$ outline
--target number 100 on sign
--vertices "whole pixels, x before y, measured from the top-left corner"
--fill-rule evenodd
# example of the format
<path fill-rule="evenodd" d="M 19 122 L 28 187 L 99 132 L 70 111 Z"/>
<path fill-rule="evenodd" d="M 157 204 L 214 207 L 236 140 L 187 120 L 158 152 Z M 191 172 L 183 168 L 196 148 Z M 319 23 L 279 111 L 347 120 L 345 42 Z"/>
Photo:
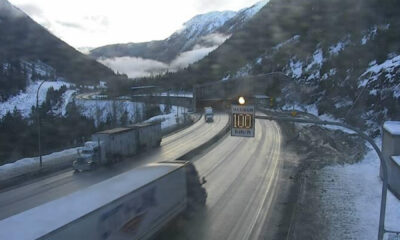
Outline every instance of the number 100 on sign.
<path fill-rule="evenodd" d="M 254 114 L 254 106 L 248 106 L 232 105 L 232 118 L 231 135 L 233 136 L 250 137 L 254 137 L 255 128 L 254 123 L 255 123 Z"/>

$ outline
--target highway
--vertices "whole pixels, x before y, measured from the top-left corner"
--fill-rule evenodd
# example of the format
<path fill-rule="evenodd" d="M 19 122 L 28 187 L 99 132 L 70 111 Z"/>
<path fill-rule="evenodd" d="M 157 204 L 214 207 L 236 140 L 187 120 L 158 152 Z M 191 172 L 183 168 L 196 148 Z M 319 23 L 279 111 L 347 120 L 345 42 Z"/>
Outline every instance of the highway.
<path fill-rule="evenodd" d="M 277 123 L 270 121 L 256 120 L 256 138 L 244 138 L 227 136 L 209 152 L 195 160 L 194 163 L 201 176 L 205 176 L 207 180 L 205 186 L 208 193 L 206 212 L 185 225 L 188 225 L 179 230 L 180 234 L 169 235 L 166 239 L 259 239 L 269 235 L 264 228 L 266 223 L 271 216 L 270 212 L 275 208 L 276 194 L 280 191 L 279 184 L 283 166 L 281 159 L 281 131 Z"/>
<path fill-rule="evenodd" d="M 121 163 L 113 165 L 110 169 L 103 167 L 90 172 L 75 174 L 70 170 L 59 172 L 49 176 L 38 179 L 30 183 L 26 183 L 0 191 L 0 220 L 39 205 L 66 195 L 94 184 L 143 164 L 167 160 L 173 160 L 180 157 L 199 145 L 206 142 L 212 138 L 225 127 L 228 122 L 229 118 L 227 114 L 216 114 L 214 122 L 210 124 L 201 119 L 191 126 L 181 131 L 166 137 L 162 139 L 161 147 L 140 155 L 128 159 Z M 91 203 L 81 203 L 85 205 Z"/>

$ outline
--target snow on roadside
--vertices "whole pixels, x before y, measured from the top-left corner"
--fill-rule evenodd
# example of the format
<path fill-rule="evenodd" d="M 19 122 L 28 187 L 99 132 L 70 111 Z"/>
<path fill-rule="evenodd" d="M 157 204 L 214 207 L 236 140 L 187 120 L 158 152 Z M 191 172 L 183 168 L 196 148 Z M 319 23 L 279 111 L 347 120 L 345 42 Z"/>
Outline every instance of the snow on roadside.
<path fill-rule="evenodd" d="M 321 200 L 322 212 L 332 221 L 329 227 L 328 235 L 327 239 L 377 239 L 378 230 L 382 182 L 379 176 L 380 166 L 380 162 L 376 153 L 371 149 L 360 163 L 353 164 L 349 164 L 342 166 L 331 166 L 323 168 L 319 173 L 324 191 Z M 388 190 L 388 202 L 386 216 L 386 228 L 392 230 L 400 231 L 400 201 Z"/>
<path fill-rule="evenodd" d="M 177 106 L 172 106 L 171 108 L 171 112 L 168 114 L 166 114 L 155 116 L 147 120 L 146 121 L 146 122 L 161 121 L 161 128 L 164 129 L 175 127 L 178 124 L 176 116 L 177 116 L 178 108 Z M 184 117 L 182 113 L 184 111 L 188 112 L 185 110 L 181 107 L 180 106 L 179 113 L 179 122 L 183 122 L 184 118 Z M 162 103 L 161 106 L 161 110 L 163 110 L 165 106 Z"/>
<path fill-rule="evenodd" d="M 116 114 L 116 119 L 120 119 L 125 110 L 128 114 L 128 120 L 135 122 L 138 120 L 142 119 L 144 106 L 145 104 L 143 103 L 127 101 L 119 100 L 92 100 L 76 99 L 75 102 L 80 109 L 81 114 L 86 117 L 90 119 L 94 119 L 96 127 L 100 122 L 106 122 L 109 115 Z"/>
<path fill-rule="evenodd" d="M 32 106 L 36 106 L 36 95 L 38 88 L 42 81 L 35 81 L 27 86 L 25 93 L 21 91 L 18 95 L 12 97 L 4 102 L 0 102 L 0 118 L 4 117 L 8 112 L 12 112 L 15 108 L 21 113 L 23 117 L 29 117 L 32 109 Z M 40 89 L 39 94 L 39 105 L 45 101 L 48 89 L 52 87 L 56 90 L 58 90 L 65 85 L 68 89 L 71 85 L 69 82 L 57 81 L 55 82 L 45 82 Z"/>
<path fill-rule="evenodd" d="M 33 157 L 31 158 L 24 158 L 12 163 L 6 164 L 0 166 L 0 181 L 8 179 L 27 173 L 38 170 L 39 168 L 39 157 Z M 76 158 L 78 148 L 74 148 L 68 149 L 58 152 L 52 153 L 48 155 L 42 156 L 43 166 L 46 167 L 54 166 L 65 163 L 71 162 Z"/>

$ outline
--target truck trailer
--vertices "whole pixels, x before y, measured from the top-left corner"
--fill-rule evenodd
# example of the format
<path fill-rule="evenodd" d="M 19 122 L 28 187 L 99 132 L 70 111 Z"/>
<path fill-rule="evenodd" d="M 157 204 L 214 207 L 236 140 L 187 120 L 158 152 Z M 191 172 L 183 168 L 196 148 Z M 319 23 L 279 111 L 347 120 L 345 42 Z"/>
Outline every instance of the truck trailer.
<path fill-rule="evenodd" d="M 117 239 L 121 240 L 130 239 L 148 239 L 155 235 L 159 230 L 166 226 L 174 219 L 186 211 L 192 211 L 202 208 L 205 204 L 207 195 L 201 184 L 196 170 L 191 163 L 180 161 L 170 161 L 151 164 L 131 170 L 127 172 L 68 195 L 28 210 L 0 221 L 0 239 L 15 240 L 48 239 L 66 240 L 75 239 L 96 240 Z"/>
<path fill-rule="evenodd" d="M 93 169 L 96 165 L 102 165 L 111 164 L 119 161 L 126 157 L 135 155 L 136 154 L 147 150 L 151 148 L 160 146 L 162 136 L 161 133 L 161 124 L 158 122 L 151 122 L 147 123 L 143 123 L 131 125 L 127 127 L 107 130 L 96 133 L 92 135 L 92 141 L 86 142 L 82 148 L 78 152 L 78 158 L 73 163 L 74 170 L 79 172 Z"/>

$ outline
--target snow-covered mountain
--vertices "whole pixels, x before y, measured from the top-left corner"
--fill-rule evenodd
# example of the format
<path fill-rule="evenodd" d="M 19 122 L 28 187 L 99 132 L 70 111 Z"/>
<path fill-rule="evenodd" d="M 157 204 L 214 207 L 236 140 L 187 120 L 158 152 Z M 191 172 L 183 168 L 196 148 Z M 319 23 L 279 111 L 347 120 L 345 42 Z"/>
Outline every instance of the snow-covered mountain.
<path fill-rule="evenodd" d="M 97 48 L 90 51 L 90 56 L 98 59 L 105 64 L 117 71 L 126 73 L 132 77 L 136 77 L 135 73 L 129 74 L 124 66 L 133 66 L 129 68 L 132 69 L 139 65 L 141 70 L 148 68 L 147 71 L 148 75 L 165 71 L 174 71 L 199 60 L 215 49 L 231 36 L 232 33 L 238 30 L 249 20 L 263 7 L 267 4 L 268 0 L 263 0 L 255 5 L 237 12 L 231 11 L 218 11 L 197 15 L 185 23 L 182 28 L 178 30 L 165 40 L 138 43 L 118 44 L 109 45 Z M 153 69 L 153 65 L 157 65 L 157 69 Z M 149 60 L 158 62 L 149 62 Z"/>
<path fill-rule="evenodd" d="M 183 28 L 172 35 L 169 39 L 177 35 L 183 35 L 187 39 L 198 38 L 214 32 L 219 28 L 223 26 L 227 21 L 233 18 L 237 13 L 233 11 L 226 11 L 220 12 L 216 11 L 214 12 L 210 12 L 205 14 L 201 14 L 194 17 L 185 23 L 184 22 Z"/>

